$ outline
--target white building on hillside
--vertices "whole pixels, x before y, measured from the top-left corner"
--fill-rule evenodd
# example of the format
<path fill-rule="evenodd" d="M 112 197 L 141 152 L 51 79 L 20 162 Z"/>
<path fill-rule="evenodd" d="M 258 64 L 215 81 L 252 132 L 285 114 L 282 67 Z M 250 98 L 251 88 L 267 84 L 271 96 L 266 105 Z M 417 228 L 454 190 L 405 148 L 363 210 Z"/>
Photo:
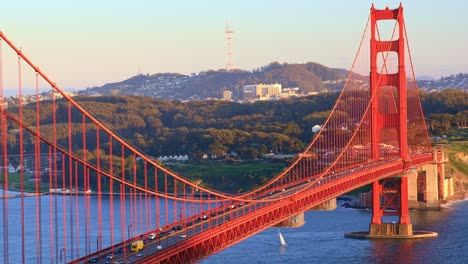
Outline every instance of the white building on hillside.
<path fill-rule="evenodd" d="M 223 100 L 230 101 L 232 100 L 232 92 L 230 91 L 224 91 L 223 94 Z"/>
<path fill-rule="evenodd" d="M 282 91 L 282 85 L 277 83 L 273 84 L 266 84 L 244 85 L 243 90 L 244 100 L 270 100 L 275 99 L 281 95 Z"/>

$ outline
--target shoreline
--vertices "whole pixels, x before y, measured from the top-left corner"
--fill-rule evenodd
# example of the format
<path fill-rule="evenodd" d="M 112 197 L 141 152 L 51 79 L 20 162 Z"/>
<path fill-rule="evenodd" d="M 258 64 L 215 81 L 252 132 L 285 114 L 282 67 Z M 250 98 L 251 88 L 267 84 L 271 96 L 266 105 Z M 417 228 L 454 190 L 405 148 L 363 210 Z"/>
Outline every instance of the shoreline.
<path fill-rule="evenodd" d="M 441 203 L 440 205 L 441 209 L 445 207 L 444 205 L 449 206 L 451 204 L 457 203 L 459 202 L 468 201 L 468 194 L 464 194 L 464 196 L 460 195 L 456 196 L 454 194 L 453 198 L 449 199 L 446 200 L 445 203 Z"/>
<path fill-rule="evenodd" d="M 460 193 L 454 195 L 450 197 L 447 197 L 446 200 L 440 200 L 439 203 L 439 207 L 427 208 L 411 208 L 408 210 L 413 211 L 436 211 L 444 209 L 450 205 L 451 204 L 468 200 L 468 193 Z M 350 203 L 348 203 L 350 195 L 342 195 L 337 197 L 337 201 L 338 200 L 346 201 L 341 205 L 341 207 L 360 210 L 366 210 L 366 209 L 370 210 L 373 208 L 369 206 L 354 205 Z"/>
<path fill-rule="evenodd" d="M 28 197 L 45 196 L 49 195 L 70 196 L 98 196 L 98 194 L 97 193 L 93 193 L 77 192 L 79 193 L 71 192 L 67 193 L 49 192 L 36 193 L 24 192 L 23 193 L 15 191 L 7 190 L 10 192 L 16 192 L 6 195 L 0 195 L 0 200 L 3 199 L 11 199 L 24 197 Z M 102 196 L 109 196 L 112 194 L 108 193 L 101 193 Z M 129 196 L 133 194 L 128 193 L 124 193 L 123 196 Z M 113 193 L 114 197 L 115 196 L 121 195 L 121 193 Z"/>
<path fill-rule="evenodd" d="M 39 193 L 25 192 L 21 193 L 21 192 L 17 190 L 12 190 L 10 189 L 6 192 L 13 192 L 6 195 L 0 195 L 0 199 L 10 199 L 25 197 L 30 197 L 51 195 L 74 196 L 98 196 L 98 193 L 85 193 L 84 191 L 72 192 L 43 192 Z M 468 200 L 468 193 L 464 193 L 462 194 L 454 195 L 446 200 L 444 200 L 439 202 L 439 208 L 435 210 L 441 210 L 453 203 L 461 202 L 467 200 Z M 357 206 L 350 205 L 346 206 L 342 206 L 342 207 L 354 209 L 371 209 L 371 207 L 361 206 Z M 423 211 L 429 209 L 417 208 L 413 208 L 409 210 L 419 210 Z M 101 193 L 102 196 L 110 196 L 110 193 Z M 123 196 L 129 196 L 133 194 L 128 193 L 124 193 Z M 120 193 L 113 193 L 114 196 L 123 195 Z M 335 198 L 340 201 L 339 197 L 343 197 L 343 196 L 339 196 Z M 0 188 L 0 191 L 4 191 L 4 189 Z M 434 210 L 433 208 L 429 210 Z"/>

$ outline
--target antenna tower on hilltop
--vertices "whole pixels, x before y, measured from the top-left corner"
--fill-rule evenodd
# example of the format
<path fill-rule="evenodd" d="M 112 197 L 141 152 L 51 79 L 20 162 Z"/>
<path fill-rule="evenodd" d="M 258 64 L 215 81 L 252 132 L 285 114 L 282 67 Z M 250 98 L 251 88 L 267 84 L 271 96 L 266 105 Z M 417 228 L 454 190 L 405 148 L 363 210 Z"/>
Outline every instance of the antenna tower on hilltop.
<path fill-rule="evenodd" d="M 232 62 L 232 34 L 235 32 L 232 30 L 232 26 L 226 21 L 226 28 L 225 30 L 227 47 L 226 54 L 226 71 L 228 71 L 232 70 L 233 66 L 234 66 Z"/>

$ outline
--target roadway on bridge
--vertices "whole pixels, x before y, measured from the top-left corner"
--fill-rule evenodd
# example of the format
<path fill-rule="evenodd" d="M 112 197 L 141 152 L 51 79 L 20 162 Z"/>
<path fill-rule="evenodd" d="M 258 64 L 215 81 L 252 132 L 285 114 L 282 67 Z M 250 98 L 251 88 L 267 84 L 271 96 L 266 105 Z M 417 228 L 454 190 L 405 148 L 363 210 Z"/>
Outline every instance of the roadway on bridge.
<path fill-rule="evenodd" d="M 200 233 L 209 229 L 222 226 L 223 224 L 264 206 L 261 204 L 251 206 L 249 204 L 237 203 L 234 204 L 221 206 L 208 211 L 197 217 L 185 219 L 184 222 L 173 226 L 168 230 L 156 230 L 139 237 L 144 243 L 144 248 L 139 252 L 132 252 L 130 249 L 132 241 L 139 240 L 134 238 L 118 245 L 114 248 L 114 252 L 110 249 L 106 249 L 100 252 L 98 256 L 94 256 L 88 259 L 88 263 L 133 263 L 144 260 L 144 258 L 162 251 Z M 276 198 L 283 196 L 289 196 L 311 183 L 312 179 L 300 180 L 297 184 L 274 191 L 266 191 L 257 195 L 255 198 L 263 199 L 267 197 Z M 345 176 L 355 170 L 348 170 L 337 173 L 332 172 L 326 177 L 312 185 L 314 187 Z M 153 239 L 149 239 L 150 234 L 156 235 Z"/>
<path fill-rule="evenodd" d="M 131 239 L 114 246 L 114 253 L 110 247 L 96 254 L 83 263 L 135 263 L 143 260 L 148 256 L 156 254 L 185 241 L 189 238 L 213 228 L 220 227 L 225 223 L 261 208 L 269 203 L 262 203 L 252 204 L 232 203 L 234 204 L 220 206 L 205 212 L 203 214 L 184 219 L 183 223 L 181 222 L 170 225 L 167 230 L 158 229 L 142 235 L 138 238 Z M 328 183 L 358 172 L 368 171 L 372 168 L 376 168 L 389 161 L 379 161 L 370 163 L 362 164 L 356 167 L 335 171 L 328 172 L 325 176 L 312 183 L 316 178 L 302 179 L 297 181 L 297 183 L 290 186 L 272 191 L 269 190 L 258 194 L 255 198 L 259 199 L 284 197 L 288 197 L 303 189 L 307 185 L 313 184 L 308 188 L 314 188 Z M 144 244 L 144 248 L 139 252 L 131 252 L 130 247 L 131 243 L 137 240 L 143 240 Z M 150 234 L 156 235 L 153 239 L 149 239 Z M 396 159 L 391 161 L 397 161 Z"/>

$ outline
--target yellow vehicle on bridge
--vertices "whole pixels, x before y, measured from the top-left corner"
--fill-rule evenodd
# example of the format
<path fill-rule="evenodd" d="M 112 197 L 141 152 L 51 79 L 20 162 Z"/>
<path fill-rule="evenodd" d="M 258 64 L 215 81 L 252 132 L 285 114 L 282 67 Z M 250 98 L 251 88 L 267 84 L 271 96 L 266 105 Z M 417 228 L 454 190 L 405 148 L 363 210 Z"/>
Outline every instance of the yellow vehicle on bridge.
<path fill-rule="evenodd" d="M 144 244 L 143 240 L 138 240 L 134 242 L 131 245 L 131 251 L 134 252 L 138 252 L 142 250 L 144 248 Z"/>

